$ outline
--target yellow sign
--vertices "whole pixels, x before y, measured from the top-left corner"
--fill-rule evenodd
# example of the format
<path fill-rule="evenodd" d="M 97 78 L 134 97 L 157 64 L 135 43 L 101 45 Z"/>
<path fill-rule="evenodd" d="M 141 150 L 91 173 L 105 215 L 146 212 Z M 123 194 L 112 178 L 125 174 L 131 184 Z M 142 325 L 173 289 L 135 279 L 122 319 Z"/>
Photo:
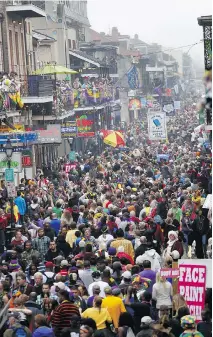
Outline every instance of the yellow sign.
<path fill-rule="evenodd" d="M 17 130 L 18 131 L 25 131 L 25 126 L 21 124 L 14 124 L 14 126 L 16 130 L 15 130 L 12 129 L 6 125 L 1 125 L 0 128 L 0 132 L 2 133 L 15 132 Z"/>

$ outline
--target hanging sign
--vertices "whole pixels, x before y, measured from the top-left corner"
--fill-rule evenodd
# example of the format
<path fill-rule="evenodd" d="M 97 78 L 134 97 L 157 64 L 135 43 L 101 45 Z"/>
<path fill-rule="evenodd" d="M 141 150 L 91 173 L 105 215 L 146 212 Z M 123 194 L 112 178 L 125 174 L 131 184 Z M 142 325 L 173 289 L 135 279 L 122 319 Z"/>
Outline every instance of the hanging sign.
<path fill-rule="evenodd" d="M 128 104 L 129 110 L 136 110 L 141 109 L 141 103 L 140 99 L 136 98 L 132 99 L 129 99 L 129 106 Z"/>
<path fill-rule="evenodd" d="M 15 170 L 13 171 L 16 173 L 21 173 L 22 169 L 22 156 L 20 152 L 13 152 L 12 156 L 10 160 L 10 167 Z M 4 170 L 8 168 L 8 160 L 6 156 L 6 153 L 2 152 L 0 154 L 0 172 L 4 172 L 6 171 Z"/>
<path fill-rule="evenodd" d="M 72 138 L 76 137 L 77 132 L 77 128 L 76 121 L 71 121 L 61 125 L 61 137 L 66 139 L 67 138 Z"/>
<path fill-rule="evenodd" d="M 148 131 L 149 139 L 152 140 L 160 140 L 167 139 L 167 131 L 166 118 L 166 114 L 163 112 L 157 111 L 155 112 L 149 111 L 154 109 L 153 108 L 148 110 L 148 116 L 147 114 L 148 120 Z"/>
<path fill-rule="evenodd" d="M 5 181 L 10 182 L 14 182 L 14 170 L 10 168 L 6 168 L 8 169 L 5 169 Z"/>
<path fill-rule="evenodd" d="M 8 195 L 8 198 L 14 198 L 16 197 L 16 193 L 15 182 L 11 182 L 7 181 L 6 184 L 7 191 Z"/>
<path fill-rule="evenodd" d="M 205 305 L 206 278 L 206 265 L 179 265 L 179 271 L 180 269 L 178 288 L 179 286 L 179 294 L 183 296 L 186 301 L 190 311 L 190 315 L 194 316 L 197 322 L 202 319 L 201 315 L 201 311 L 204 309 Z"/>
<path fill-rule="evenodd" d="M 94 111 L 87 111 L 86 113 L 84 112 L 76 113 L 76 117 L 77 133 L 78 137 L 94 137 L 95 135 L 95 124 L 94 120 L 95 116 Z"/>
<path fill-rule="evenodd" d="M 54 143 L 60 144 L 61 142 L 61 125 L 59 124 L 49 124 L 51 125 L 47 125 L 47 130 L 38 130 L 37 133 L 38 137 L 37 142 L 39 144 L 56 144 Z"/>

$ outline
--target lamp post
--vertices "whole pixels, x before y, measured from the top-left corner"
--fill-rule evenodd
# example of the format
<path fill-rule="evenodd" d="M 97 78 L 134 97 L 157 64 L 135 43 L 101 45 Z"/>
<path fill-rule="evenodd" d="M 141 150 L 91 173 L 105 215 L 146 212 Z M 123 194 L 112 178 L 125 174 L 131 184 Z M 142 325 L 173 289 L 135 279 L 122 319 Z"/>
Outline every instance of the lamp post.
<path fill-rule="evenodd" d="M 5 150 L 7 159 L 7 163 L 9 170 L 11 167 L 11 160 L 13 152 L 13 147 L 9 138 L 8 137 L 7 142 L 5 146 Z M 10 198 L 11 217 L 11 229 L 14 228 L 15 228 L 15 224 L 13 220 L 14 220 L 13 207 L 13 198 Z"/>

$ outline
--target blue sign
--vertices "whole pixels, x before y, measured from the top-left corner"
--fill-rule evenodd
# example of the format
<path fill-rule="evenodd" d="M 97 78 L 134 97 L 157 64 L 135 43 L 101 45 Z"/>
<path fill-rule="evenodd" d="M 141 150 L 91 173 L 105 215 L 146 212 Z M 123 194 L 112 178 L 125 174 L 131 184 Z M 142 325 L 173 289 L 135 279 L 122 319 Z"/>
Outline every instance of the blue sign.
<path fill-rule="evenodd" d="M 12 168 L 8 168 L 6 169 L 5 170 L 5 180 L 8 182 L 14 182 L 14 170 Z"/>
<path fill-rule="evenodd" d="M 35 143 L 33 144 L 37 143 L 38 136 L 37 132 L 32 132 L 26 133 L 27 132 L 19 134 L 17 133 L 12 134 L 10 133 L 5 133 L 0 135 L 0 144 L 6 144 L 9 137 L 11 143 L 28 143 L 26 142 Z"/>

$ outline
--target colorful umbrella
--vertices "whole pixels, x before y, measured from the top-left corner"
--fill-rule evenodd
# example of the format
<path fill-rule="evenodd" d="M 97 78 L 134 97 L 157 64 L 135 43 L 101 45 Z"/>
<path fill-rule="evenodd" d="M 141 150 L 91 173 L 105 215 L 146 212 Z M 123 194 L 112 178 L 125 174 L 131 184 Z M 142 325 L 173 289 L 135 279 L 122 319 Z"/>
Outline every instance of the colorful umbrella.
<path fill-rule="evenodd" d="M 122 133 L 118 131 L 107 131 L 103 132 L 103 142 L 108 145 L 113 146 L 111 147 L 125 146 L 125 142 Z"/>
<path fill-rule="evenodd" d="M 60 65 L 53 65 L 49 64 L 39 69 L 34 72 L 35 75 L 55 74 L 75 74 L 78 72 L 74 70 Z"/>

